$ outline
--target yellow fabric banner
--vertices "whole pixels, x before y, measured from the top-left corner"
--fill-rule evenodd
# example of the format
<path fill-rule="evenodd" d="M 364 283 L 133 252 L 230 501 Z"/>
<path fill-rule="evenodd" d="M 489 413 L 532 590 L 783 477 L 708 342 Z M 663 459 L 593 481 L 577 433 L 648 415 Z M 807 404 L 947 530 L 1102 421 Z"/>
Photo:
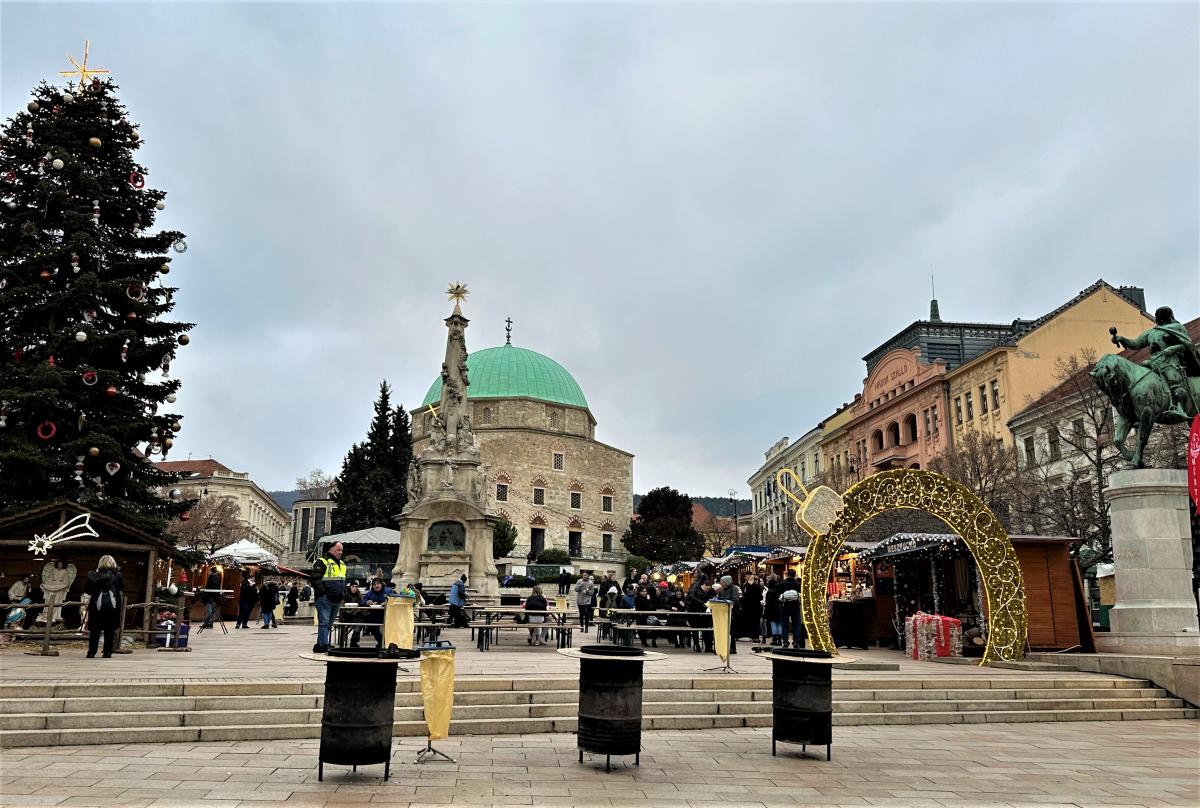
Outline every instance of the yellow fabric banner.
<path fill-rule="evenodd" d="M 555 609 L 561 612 L 566 612 L 568 608 L 567 604 L 568 598 L 567 596 L 557 596 L 555 599 Z"/>
<path fill-rule="evenodd" d="M 731 628 L 732 606 L 731 602 L 713 599 L 707 602 L 708 609 L 712 615 L 714 632 L 714 644 L 716 653 L 722 662 L 727 662 L 729 655 L 729 641 Z"/>
<path fill-rule="evenodd" d="M 414 630 L 413 601 L 406 598 L 388 597 L 385 607 L 382 648 L 386 650 L 394 644 L 397 648 L 411 650 L 414 646 Z"/>
<path fill-rule="evenodd" d="M 421 691 L 428 736 L 431 742 L 448 737 L 453 707 L 455 671 L 453 650 L 424 652 L 420 663 Z"/>

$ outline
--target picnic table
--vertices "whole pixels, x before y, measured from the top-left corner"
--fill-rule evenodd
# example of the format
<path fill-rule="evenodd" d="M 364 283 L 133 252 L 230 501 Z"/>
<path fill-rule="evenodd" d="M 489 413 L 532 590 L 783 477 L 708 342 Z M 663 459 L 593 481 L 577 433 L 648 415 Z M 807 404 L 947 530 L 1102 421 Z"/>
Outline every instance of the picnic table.
<path fill-rule="evenodd" d="M 472 629 L 477 629 L 477 648 L 481 651 L 488 651 L 492 641 L 498 638 L 500 628 L 532 628 L 543 625 L 555 632 L 557 648 L 566 648 L 571 646 L 571 637 L 574 627 L 566 625 L 568 620 L 575 612 L 564 610 L 549 609 L 545 610 L 528 610 L 519 606 L 501 606 L 477 605 L 473 607 L 474 613 L 469 624 Z M 519 623 L 515 620 L 518 615 L 547 617 L 544 624 Z M 510 624 L 506 624 L 504 619 L 511 616 L 514 621 Z"/>
<path fill-rule="evenodd" d="M 636 633 L 642 631 L 652 634 L 662 633 L 669 634 L 692 632 L 709 633 L 713 631 L 710 620 L 709 625 L 695 626 L 687 624 L 687 618 L 711 618 L 711 612 L 690 612 L 667 610 L 641 611 L 624 608 L 620 609 L 604 609 L 602 613 L 607 619 L 596 620 L 599 636 L 603 639 L 608 639 L 618 645 L 631 646 Z M 661 622 L 655 625 L 639 624 L 635 621 L 640 617 L 656 616 Z M 683 619 L 684 625 L 668 625 L 669 618 Z"/>

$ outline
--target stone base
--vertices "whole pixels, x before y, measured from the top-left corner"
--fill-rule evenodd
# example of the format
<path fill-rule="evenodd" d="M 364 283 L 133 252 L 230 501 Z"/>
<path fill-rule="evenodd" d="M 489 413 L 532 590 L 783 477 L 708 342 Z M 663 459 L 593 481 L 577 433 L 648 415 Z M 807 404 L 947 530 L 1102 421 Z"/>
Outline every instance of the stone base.
<path fill-rule="evenodd" d="M 1095 635 L 1097 650 L 1103 653 L 1112 653 L 1176 657 L 1200 657 L 1200 634 L 1191 632 L 1155 633 L 1117 632 L 1100 632 Z"/>

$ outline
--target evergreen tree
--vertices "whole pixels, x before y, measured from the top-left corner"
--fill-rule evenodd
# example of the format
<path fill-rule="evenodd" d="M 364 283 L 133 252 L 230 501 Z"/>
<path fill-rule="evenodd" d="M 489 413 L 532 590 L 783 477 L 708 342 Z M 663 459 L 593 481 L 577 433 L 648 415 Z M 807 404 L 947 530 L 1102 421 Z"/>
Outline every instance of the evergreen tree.
<path fill-rule="evenodd" d="M 390 399 L 390 386 L 382 381 L 379 396 L 374 405 L 374 416 L 365 442 L 351 447 L 344 460 L 342 470 L 337 479 L 334 497 L 337 506 L 338 532 L 346 532 L 378 526 L 395 528 L 399 524 L 395 518 L 407 503 L 406 479 L 413 454 L 409 418 L 403 406 L 392 409 Z"/>
<path fill-rule="evenodd" d="M 692 501 L 687 495 L 667 486 L 650 490 L 639 502 L 636 517 L 630 521 L 629 529 L 623 534 L 622 541 L 629 552 L 643 556 L 657 562 L 674 563 L 683 560 L 696 560 L 701 557 L 704 547 L 703 537 L 692 527 Z"/>
<path fill-rule="evenodd" d="M 169 377 L 169 366 L 191 325 L 162 319 L 172 310 L 174 289 L 161 282 L 170 267 L 169 250 L 186 250 L 182 232 L 152 229 L 166 193 L 146 186 L 146 168 L 133 159 L 141 138 L 116 97 L 116 84 L 96 79 L 82 87 L 62 89 L 42 82 L 25 110 L 5 122 L 0 160 L 0 395 L 0 513 L 12 513 L 56 499 L 74 499 L 152 532 L 160 532 L 168 520 L 186 511 L 189 503 L 159 495 L 177 478 L 156 468 L 143 455 L 168 454 L 181 417 L 164 406 L 174 401 L 181 382 Z"/>

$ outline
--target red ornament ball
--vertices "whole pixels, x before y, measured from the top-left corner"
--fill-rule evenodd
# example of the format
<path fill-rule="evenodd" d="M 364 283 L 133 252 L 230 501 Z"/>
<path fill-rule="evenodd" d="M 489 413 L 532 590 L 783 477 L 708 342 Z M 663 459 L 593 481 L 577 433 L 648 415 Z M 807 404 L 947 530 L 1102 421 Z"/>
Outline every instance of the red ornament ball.
<path fill-rule="evenodd" d="M 137 319 L 137 316 L 136 312 L 130 312 L 126 315 L 126 319 L 132 321 Z"/>
<path fill-rule="evenodd" d="M 43 269 L 39 274 L 39 278 L 44 282 L 51 280 L 52 275 L 50 271 Z"/>
<path fill-rule="evenodd" d="M 190 518 L 190 512 L 186 511 L 179 515 L 179 519 L 182 521 L 188 521 Z"/>
<path fill-rule="evenodd" d="M 106 394 L 111 397 L 116 396 L 118 392 L 115 386 L 110 385 L 106 389 Z"/>

